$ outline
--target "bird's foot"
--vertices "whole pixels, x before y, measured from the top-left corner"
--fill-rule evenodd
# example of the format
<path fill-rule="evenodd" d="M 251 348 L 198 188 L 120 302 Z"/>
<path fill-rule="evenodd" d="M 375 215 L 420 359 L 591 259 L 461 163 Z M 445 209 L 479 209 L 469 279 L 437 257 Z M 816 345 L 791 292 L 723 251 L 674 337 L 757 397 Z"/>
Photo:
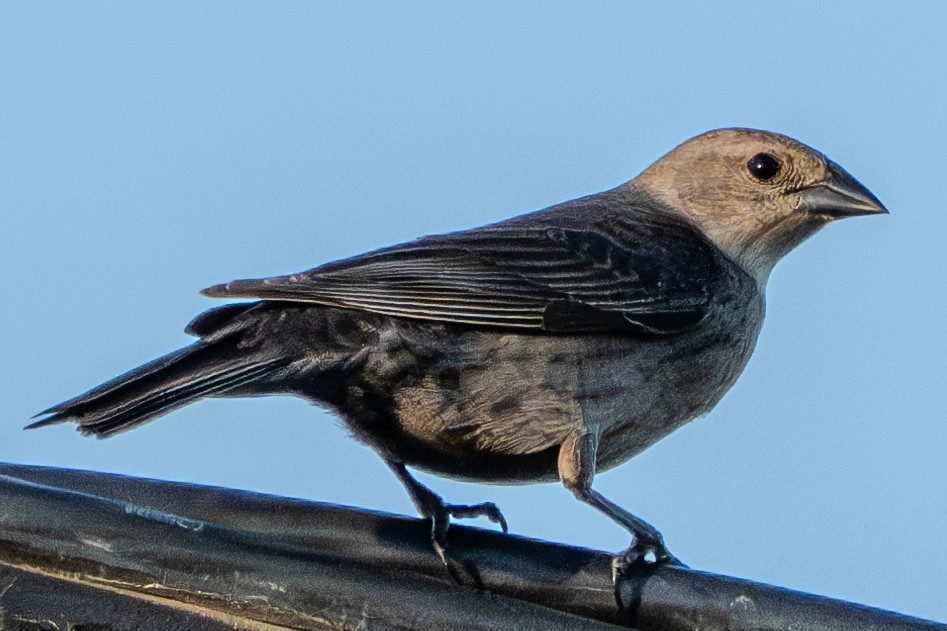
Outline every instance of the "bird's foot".
<path fill-rule="evenodd" d="M 668 550 L 660 534 L 655 531 L 647 534 L 636 533 L 631 546 L 612 558 L 612 575 L 615 598 L 621 620 L 631 626 L 636 626 L 636 616 L 641 604 L 643 589 L 648 579 L 659 568 L 666 565 L 680 567 L 687 567 Z"/>
<path fill-rule="evenodd" d="M 636 533 L 631 545 L 626 549 L 616 554 L 612 561 L 612 575 L 613 583 L 617 585 L 623 578 L 639 575 L 641 571 L 648 571 L 664 565 L 683 567 L 688 567 L 671 553 L 667 548 L 660 533 L 655 531 L 650 533 Z"/>
<path fill-rule="evenodd" d="M 483 517 L 494 523 L 498 524 L 504 533 L 508 533 L 508 524 L 498 507 L 492 502 L 487 502 L 471 505 L 451 504 L 445 503 L 441 497 L 425 487 L 423 492 L 416 497 L 419 511 L 422 516 L 431 520 L 431 534 L 432 544 L 436 553 L 445 566 L 449 566 L 447 555 L 447 533 L 449 529 L 451 518 L 464 519 Z"/>

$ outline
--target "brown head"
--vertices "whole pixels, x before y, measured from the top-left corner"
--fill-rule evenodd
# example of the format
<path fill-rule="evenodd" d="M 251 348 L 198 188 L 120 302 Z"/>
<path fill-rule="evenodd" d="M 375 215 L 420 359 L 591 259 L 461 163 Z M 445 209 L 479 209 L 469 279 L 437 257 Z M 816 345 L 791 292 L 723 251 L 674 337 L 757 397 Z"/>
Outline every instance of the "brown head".
<path fill-rule="evenodd" d="M 763 284 L 777 261 L 828 222 L 845 217 L 886 213 L 886 209 L 876 197 L 843 169 L 819 152 L 791 138 L 771 132 L 747 129 L 722 129 L 705 133 L 681 144 L 649 167 L 627 185 L 640 188 L 687 214 L 720 249 Z"/>

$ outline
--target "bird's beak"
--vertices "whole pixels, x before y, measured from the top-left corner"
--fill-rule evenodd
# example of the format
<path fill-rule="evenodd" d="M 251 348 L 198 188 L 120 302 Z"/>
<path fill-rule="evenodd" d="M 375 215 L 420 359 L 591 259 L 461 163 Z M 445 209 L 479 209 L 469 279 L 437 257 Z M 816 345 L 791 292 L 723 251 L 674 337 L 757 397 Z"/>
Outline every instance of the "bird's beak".
<path fill-rule="evenodd" d="M 835 218 L 840 218 L 866 215 L 887 214 L 888 210 L 884 206 L 872 193 L 841 167 L 833 162 L 828 161 L 829 178 L 822 182 L 798 191 L 801 202 L 800 209 L 810 213 Z"/>

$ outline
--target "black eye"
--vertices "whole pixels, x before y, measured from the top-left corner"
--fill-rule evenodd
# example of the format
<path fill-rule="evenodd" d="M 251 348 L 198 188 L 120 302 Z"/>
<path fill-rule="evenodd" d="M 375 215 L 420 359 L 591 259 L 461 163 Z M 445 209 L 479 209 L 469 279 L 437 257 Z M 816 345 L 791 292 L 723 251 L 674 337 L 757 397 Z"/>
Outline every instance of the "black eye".
<path fill-rule="evenodd" d="M 768 181 L 777 175 L 781 168 L 781 164 L 777 158 L 770 154 L 766 153 L 759 153 L 750 159 L 747 165 L 749 172 L 757 179 L 761 181 Z"/>

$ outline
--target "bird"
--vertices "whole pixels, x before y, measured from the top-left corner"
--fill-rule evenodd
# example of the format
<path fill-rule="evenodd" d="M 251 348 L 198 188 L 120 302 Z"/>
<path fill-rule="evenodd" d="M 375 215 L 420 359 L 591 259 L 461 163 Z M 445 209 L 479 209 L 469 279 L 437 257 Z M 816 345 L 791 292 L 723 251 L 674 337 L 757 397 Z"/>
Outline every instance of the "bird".
<path fill-rule="evenodd" d="M 782 257 L 827 224 L 841 218 L 888 213 L 882 202 L 845 170 L 818 151 L 787 136 L 763 130 L 732 128 L 709 131 L 683 142 L 631 180 L 612 189 L 482 227 L 420 238 L 290 275 L 234 281 L 204 289 L 207 297 L 239 300 L 201 313 L 185 329 L 197 341 L 40 413 L 28 429 L 70 421 L 84 434 L 108 438 L 203 398 L 293 395 L 334 411 L 354 437 L 377 452 L 406 489 L 421 516 L 430 520 L 433 548 L 447 565 L 447 532 L 452 518 L 487 517 L 507 532 L 506 521 L 496 504 L 453 505 L 417 480 L 408 467 L 466 481 L 519 484 L 560 481 L 578 499 L 609 517 L 632 534 L 631 546 L 615 556 L 617 571 L 637 563 L 681 563 L 668 549 L 658 529 L 593 489 L 594 474 L 625 462 L 676 429 L 711 410 L 740 375 L 752 353 L 763 322 L 765 288 L 772 269 Z"/>

